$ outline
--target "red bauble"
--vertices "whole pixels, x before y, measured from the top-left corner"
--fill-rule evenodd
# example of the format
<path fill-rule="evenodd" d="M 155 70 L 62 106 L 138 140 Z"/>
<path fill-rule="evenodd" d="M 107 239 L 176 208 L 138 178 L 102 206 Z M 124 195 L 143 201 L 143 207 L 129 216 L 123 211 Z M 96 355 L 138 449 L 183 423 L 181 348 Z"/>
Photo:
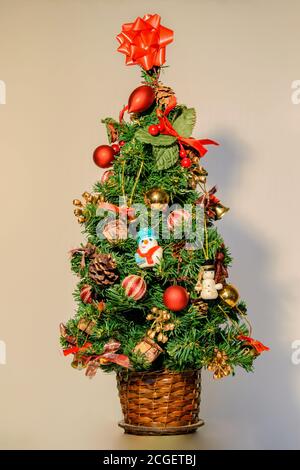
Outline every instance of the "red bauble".
<path fill-rule="evenodd" d="M 111 145 L 111 146 L 113 150 L 115 155 L 119 154 L 120 150 L 120 148 L 119 144 L 115 143 Z"/>
<path fill-rule="evenodd" d="M 150 125 L 148 128 L 148 132 L 153 136 L 157 136 L 160 132 L 159 127 L 158 125 Z"/>
<path fill-rule="evenodd" d="M 189 299 L 189 295 L 186 289 L 180 286 L 175 285 L 167 288 L 164 293 L 163 298 L 164 305 L 170 310 L 175 311 L 179 311 L 183 309 L 188 305 Z"/>
<path fill-rule="evenodd" d="M 93 154 L 93 159 L 95 164 L 101 168 L 106 168 L 110 167 L 114 159 L 114 151 L 111 146 L 107 145 L 101 145 L 96 148 Z"/>
<path fill-rule="evenodd" d="M 124 140 L 120 140 L 122 141 L 119 141 L 119 146 L 122 147 L 124 146 L 126 142 Z"/>
<path fill-rule="evenodd" d="M 142 85 L 134 90 L 131 94 L 128 101 L 128 113 L 141 113 L 147 110 L 153 103 L 155 99 L 155 94 L 153 88 L 147 85 Z"/>
<path fill-rule="evenodd" d="M 186 157 L 182 159 L 180 165 L 181 163 L 181 166 L 185 168 L 189 168 L 192 164 L 192 162 L 190 158 Z"/>
<path fill-rule="evenodd" d="M 129 275 L 122 281 L 122 286 L 125 290 L 125 294 L 129 297 L 135 299 L 133 300 L 138 300 L 142 298 L 145 294 L 147 289 L 146 283 L 142 277 L 135 275 Z"/>
<path fill-rule="evenodd" d="M 92 287 L 89 285 L 84 285 L 81 290 L 80 292 L 80 296 L 82 301 L 87 304 L 88 303 L 92 303 Z"/>
<path fill-rule="evenodd" d="M 181 149 L 179 153 L 179 156 L 182 158 L 186 158 L 187 154 L 185 150 L 183 149 Z"/>

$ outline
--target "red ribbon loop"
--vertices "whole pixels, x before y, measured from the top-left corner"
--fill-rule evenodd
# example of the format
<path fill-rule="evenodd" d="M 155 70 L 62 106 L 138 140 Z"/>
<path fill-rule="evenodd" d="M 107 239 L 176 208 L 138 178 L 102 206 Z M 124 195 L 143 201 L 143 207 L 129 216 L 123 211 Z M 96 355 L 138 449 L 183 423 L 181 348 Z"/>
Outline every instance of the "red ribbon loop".
<path fill-rule="evenodd" d="M 130 368 L 130 362 L 128 356 L 127 356 L 123 354 L 117 354 L 116 352 L 119 348 L 121 345 L 121 343 L 113 339 L 104 345 L 104 349 L 102 354 L 98 356 L 98 358 L 102 364 L 108 363 L 111 362 L 126 368 Z M 104 359 L 104 361 L 102 360 L 100 359 Z"/>
<path fill-rule="evenodd" d="M 82 347 L 74 346 L 73 346 L 67 349 L 63 350 L 64 357 L 70 354 L 77 354 L 79 352 L 85 351 L 87 349 L 92 346 L 92 344 L 88 342 L 83 346 Z"/>
<path fill-rule="evenodd" d="M 122 25 L 122 32 L 116 37 L 120 44 L 119 48 L 117 50 L 126 55 L 126 65 L 140 65 L 143 69 L 148 70 L 155 66 L 161 66 L 165 63 L 166 53 L 166 46 L 173 41 L 173 31 L 165 27 L 160 24 L 161 17 L 157 14 L 151 15 L 147 14 L 143 18 L 137 17 L 133 23 L 127 23 Z"/>
<path fill-rule="evenodd" d="M 172 96 L 169 101 L 168 105 L 164 111 L 157 109 L 157 115 L 159 119 L 159 123 L 161 128 L 161 134 L 170 135 L 176 137 L 180 146 L 184 144 L 196 150 L 202 158 L 207 152 L 205 145 L 219 145 L 218 143 L 212 140 L 208 139 L 197 140 L 197 139 L 191 137 L 189 138 L 183 137 L 179 135 L 170 122 L 167 117 L 170 111 L 176 106 L 177 102 L 176 97 Z"/>
<path fill-rule="evenodd" d="M 238 340 L 243 341 L 252 346 L 256 351 L 259 354 L 264 351 L 268 351 L 270 348 L 266 346 L 262 343 L 259 341 L 247 336 L 243 335 L 240 335 L 236 337 Z"/>

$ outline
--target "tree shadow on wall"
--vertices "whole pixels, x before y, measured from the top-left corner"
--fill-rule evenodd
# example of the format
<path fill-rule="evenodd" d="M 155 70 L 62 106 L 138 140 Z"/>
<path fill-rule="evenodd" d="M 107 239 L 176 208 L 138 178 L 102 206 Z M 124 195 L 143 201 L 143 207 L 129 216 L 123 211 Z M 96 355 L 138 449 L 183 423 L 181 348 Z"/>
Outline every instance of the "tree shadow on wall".
<path fill-rule="evenodd" d="M 248 374 L 238 367 L 236 376 L 214 381 L 210 372 L 203 372 L 203 382 L 201 416 L 207 424 L 194 435 L 167 437 L 146 437 L 124 436 L 120 433 L 116 448 L 165 449 L 284 449 L 298 447 L 298 427 L 299 405 L 292 388 L 293 376 L 297 371 L 290 364 L 291 344 L 283 344 L 280 339 L 284 321 L 284 311 L 282 291 L 288 296 L 288 286 L 276 285 L 274 270 L 276 254 L 264 236 L 247 218 L 247 209 L 241 218 L 234 212 L 239 206 L 239 181 L 243 167 L 251 158 L 245 145 L 228 130 L 215 135 L 220 147 L 210 149 L 203 163 L 208 172 L 208 189 L 216 183 L 219 188 L 217 195 L 225 205 L 231 206 L 231 210 L 218 224 L 218 229 L 233 256 L 233 264 L 229 271 L 230 276 L 229 281 L 236 285 L 243 299 L 247 302 L 249 318 L 253 326 L 253 336 L 270 347 L 270 351 L 263 354 L 256 360 L 254 374 Z M 259 187 L 249 187 L 249 206 L 253 191 L 259 191 Z"/>
<path fill-rule="evenodd" d="M 262 232 L 257 229 L 247 218 L 247 208 L 241 219 L 234 213 L 239 204 L 239 179 L 243 165 L 252 158 L 243 144 L 235 136 L 230 132 L 221 132 L 216 140 L 222 145 L 210 152 L 204 164 L 209 173 L 208 179 L 211 186 L 215 184 L 219 186 L 219 196 L 224 205 L 231 205 L 232 209 L 218 224 L 218 228 L 233 256 L 233 264 L 229 271 L 229 281 L 236 285 L 242 297 L 247 302 L 249 318 L 253 326 L 253 336 L 268 345 L 272 350 L 261 355 L 254 363 L 255 369 L 254 374 L 247 374 L 239 368 L 235 377 L 219 381 L 205 380 L 206 384 L 203 390 L 203 397 L 205 417 L 224 432 L 216 432 L 217 438 L 215 442 L 210 442 L 211 447 L 247 448 L 258 449 L 295 448 L 299 446 L 298 431 L 299 405 L 292 387 L 295 366 L 291 366 L 291 344 L 282 344 L 281 335 L 284 325 L 284 309 L 282 291 L 289 297 L 289 286 L 276 285 L 276 278 L 274 274 L 276 253 Z M 251 194 L 261 189 L 257 187 L 249 186 L 249 206 L 251 202 Z M 263 210 L 263 204 L 256 211 Z M 266 213 L 266 234 L 268 229 Z"/>

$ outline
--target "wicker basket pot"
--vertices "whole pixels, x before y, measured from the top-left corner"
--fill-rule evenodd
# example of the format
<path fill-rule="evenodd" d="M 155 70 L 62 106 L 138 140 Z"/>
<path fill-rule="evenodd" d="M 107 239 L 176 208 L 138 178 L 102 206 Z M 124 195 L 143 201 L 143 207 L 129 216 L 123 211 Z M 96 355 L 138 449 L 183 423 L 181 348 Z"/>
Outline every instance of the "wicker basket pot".
<path fill-rule="evenodd" d="M 180 372 L 165 371 L 145 372 L 121 372 L 117 373 L 117 383 L 124 420 L 119 423 L 126 433 L 147 435 L 182 434 L 193 432 L 204 423 L 199 417 L 201 385 L 201 370 L 195 370 Z"/>

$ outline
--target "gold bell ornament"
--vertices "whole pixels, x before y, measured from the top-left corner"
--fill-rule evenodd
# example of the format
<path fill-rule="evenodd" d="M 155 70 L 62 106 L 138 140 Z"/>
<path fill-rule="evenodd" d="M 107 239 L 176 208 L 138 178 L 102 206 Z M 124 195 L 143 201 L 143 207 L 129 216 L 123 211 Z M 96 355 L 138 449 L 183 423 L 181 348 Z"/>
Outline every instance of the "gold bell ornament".
<path fill-rule="evenodd" d="M 219 202 L 215 207 L 214 210 L 216 217 L 217 220 L 219 220 L 223 217 L 225 213 L 229 211 L 230 209 Z"/>

